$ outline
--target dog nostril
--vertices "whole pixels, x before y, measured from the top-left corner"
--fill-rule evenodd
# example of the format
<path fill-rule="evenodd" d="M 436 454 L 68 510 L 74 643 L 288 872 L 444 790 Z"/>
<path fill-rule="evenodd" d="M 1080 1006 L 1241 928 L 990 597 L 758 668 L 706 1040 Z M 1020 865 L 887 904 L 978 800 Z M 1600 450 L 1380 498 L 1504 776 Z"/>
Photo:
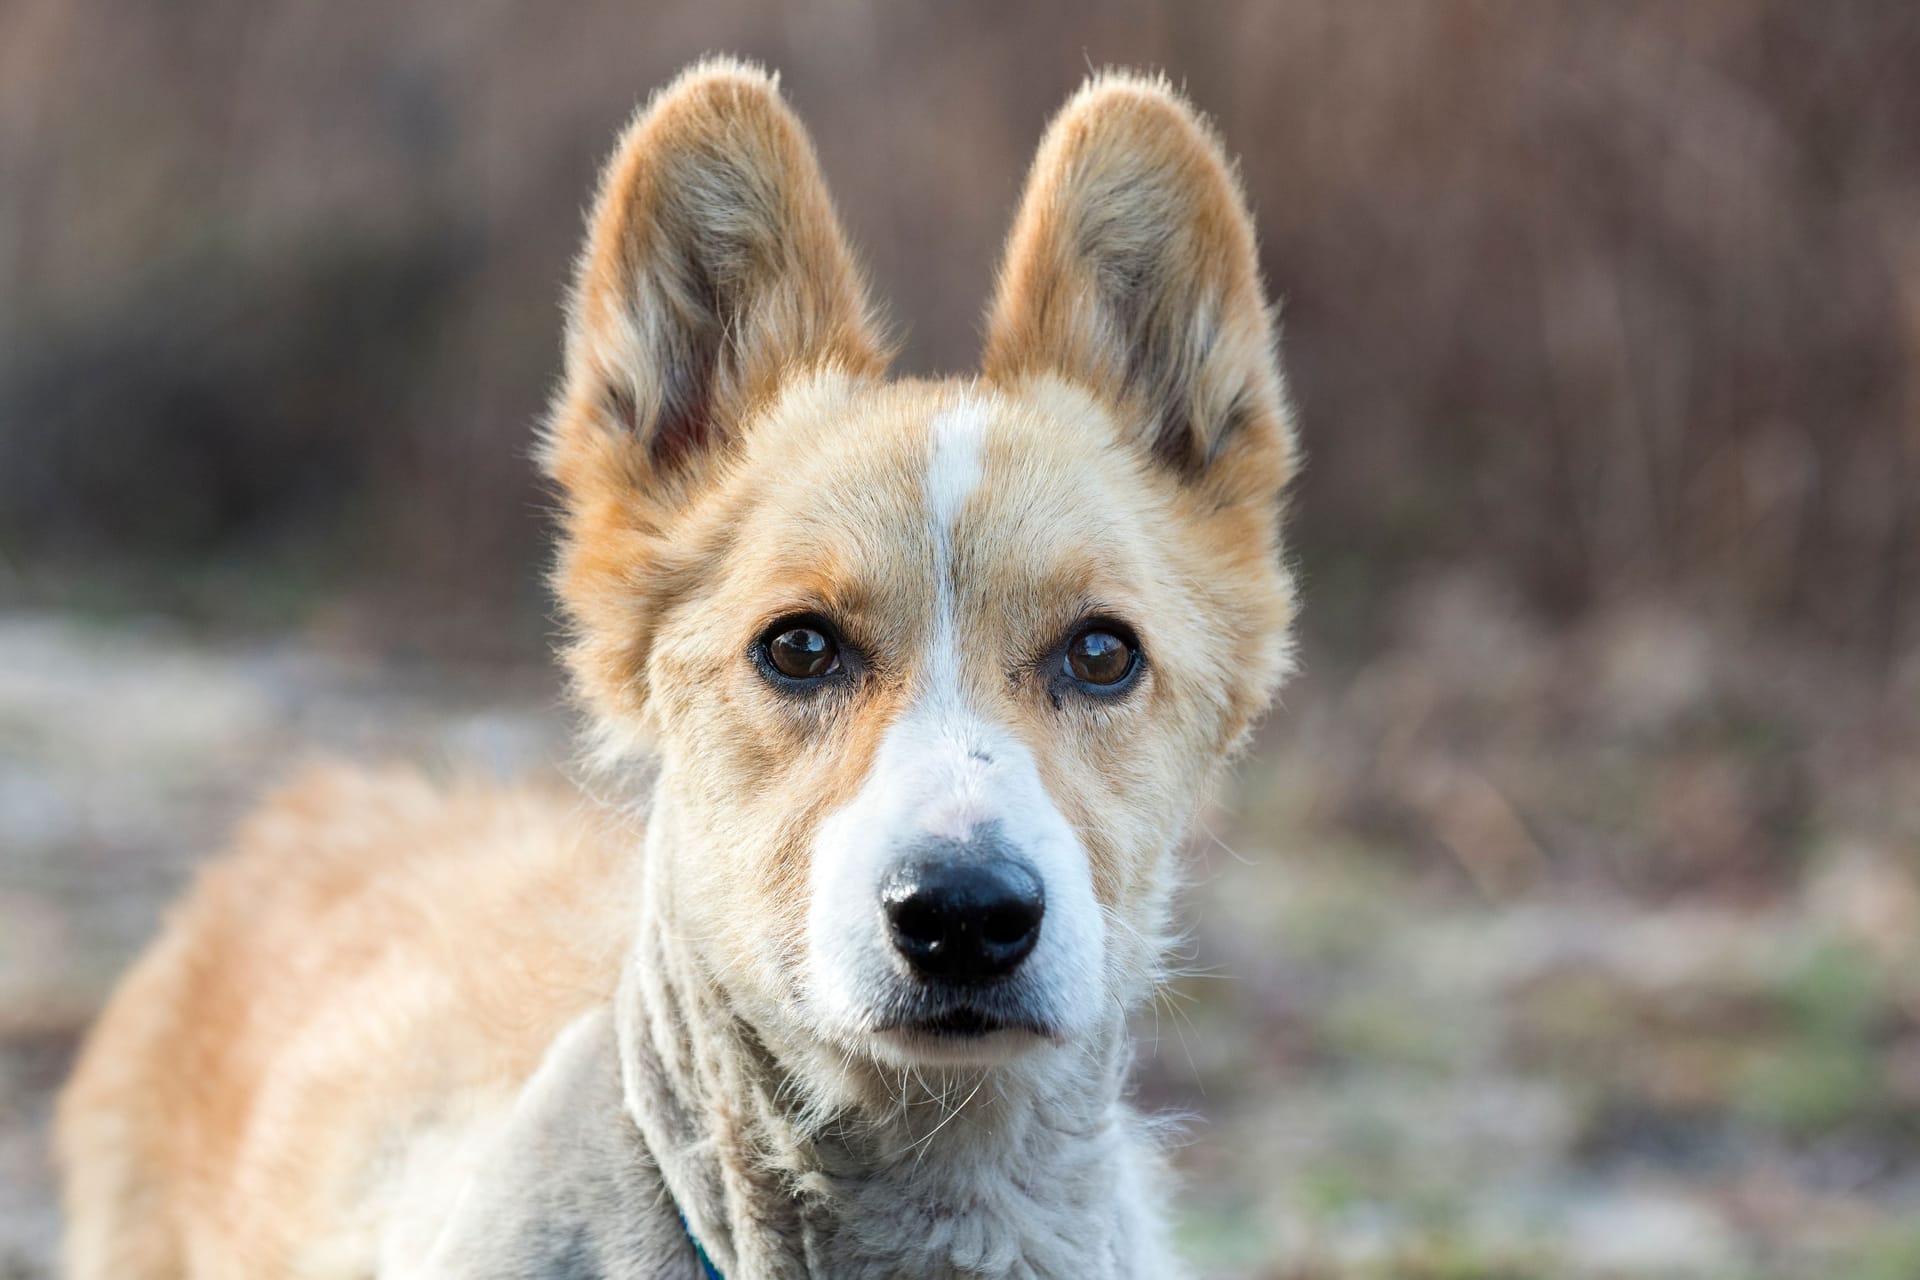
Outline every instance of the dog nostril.
<path fill-rule="evenodd" d="M 943 925 L 940 911 L 932 900 L 924 895 L 914 894 L 901 901 L 890 912 L 892 927 L 899 936 L 933 947 L 938 947 L 942 937 Z"/>
<path fill-rule="evenodd" d="M 954 982 L 986 982 L 1007 976 L 1030 954 L 1037 942 L 1045 900 L 1038 877 L 1024 862 L 1003 856 L 974 860 L 932 861 L 897 868 L 884 885 L 881 898 L 895 949 L 919 977 Z"/>
<path fill-rule="evenodd" d="M 1003 946 L 1017 944 L 1032 932 L 1037 922 L 1037 913 L 1024 903 L 1010 902 L 995 905 L 985 913 L 982 923 L 982 935 L 990 944 Z"/>

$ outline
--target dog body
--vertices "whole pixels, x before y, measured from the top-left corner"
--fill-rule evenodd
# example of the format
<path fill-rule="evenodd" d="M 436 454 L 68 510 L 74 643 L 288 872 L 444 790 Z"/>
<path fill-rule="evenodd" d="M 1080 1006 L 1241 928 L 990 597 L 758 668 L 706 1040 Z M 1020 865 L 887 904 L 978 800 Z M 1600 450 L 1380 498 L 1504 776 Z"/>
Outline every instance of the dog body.
<path fill-rule="evenodd" d="M 645 768 L 644 803 L 617 811 L 535 791 L 437 790 L 408 775 L 319 774 L 263 809 L 125 982 L 90 1041 L 60 1116 L 75 1277 L 699 1277 L 704 1261 L 728 1277 L 1170 1276 L 1154 1144 L 1124 1100 L 1125 1019 L 1156 981 L 1177 850 L 1198 801 L 1284 675 L 1293 595 L 1281 561 L 1278 500 L 1295 460 L 1245 206 L 1212 134 L 1163 83 L 1105 75 L 1087 85 L 1048 130 L 1011 237 L 978 378 L 895 382 L 807 139 L 764 74 L 722 62 L 692 70 L 641 112 L 607 168 L 571 303 L 566 373 L 542 450 L 565 514 L 556 588 L 574 629 L 567 657 L 606 777 Z"/>

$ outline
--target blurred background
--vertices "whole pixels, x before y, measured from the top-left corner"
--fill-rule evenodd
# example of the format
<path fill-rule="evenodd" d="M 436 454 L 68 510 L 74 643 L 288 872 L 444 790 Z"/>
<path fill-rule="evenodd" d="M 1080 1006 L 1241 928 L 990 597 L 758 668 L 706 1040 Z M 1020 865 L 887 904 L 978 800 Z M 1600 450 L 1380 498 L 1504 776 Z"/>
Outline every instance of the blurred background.
<path fill-rule="evenodd" d="M 9 0 L 0 5 L 0 1278 L 49 1277 L 57 1222 L 43 1147 L 49 1101 L 88 1018 L 194 867 L 270 780 L 329 750 L 515 773 L 562 768 L 569 752 L 540 575 L 547 511 L 526 451 L 558 358 L 559 297 L 597 163 L 635 103 L 703 51 L 738 51 L 780 69 L 904 339 L 907 371 L 970 369 L 998 244 L 1042 124 L 1091 66 L 1162 67 L 1218 120 L 1255 204 L 1310 464 L 1295 493 L 1305 666 L 1192 849 L 1190 973 L 1141 1025 L 1144 1102 L 1183 1115 L 1181 1236 L 1209 1277 L 1730 1277 L 1914 1280 L 1920 1267 L 1920 10 L 1906 1 L 1063 3 L 505 3 Z"/>

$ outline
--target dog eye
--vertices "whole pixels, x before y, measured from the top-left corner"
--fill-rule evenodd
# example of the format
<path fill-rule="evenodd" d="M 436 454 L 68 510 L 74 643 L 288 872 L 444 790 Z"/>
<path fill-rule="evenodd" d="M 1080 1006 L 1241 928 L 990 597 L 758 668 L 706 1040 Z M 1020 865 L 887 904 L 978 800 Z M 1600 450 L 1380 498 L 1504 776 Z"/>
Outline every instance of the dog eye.
<path fill-rule="evenodd" d="M 767 661 L 777 673 L 791 680 L 806 681 L 817 680 L 833 672 L 839 665 L 839 648 L 834 638 L 818 625 L 807 623 L 776 623 L 762 643 Z"/>
<path fill-rule="evenodd" d="M 1127 639 L 1111 630 L 1096 626 L 1082 631 L 1075 635 L 1066 648 L 1064 662 L 1068 674 L 1081 684 L 1101 688 L 1110 688 L 1123 682 L 1134 672 L 1137 659 L 1136 649 Z"/>

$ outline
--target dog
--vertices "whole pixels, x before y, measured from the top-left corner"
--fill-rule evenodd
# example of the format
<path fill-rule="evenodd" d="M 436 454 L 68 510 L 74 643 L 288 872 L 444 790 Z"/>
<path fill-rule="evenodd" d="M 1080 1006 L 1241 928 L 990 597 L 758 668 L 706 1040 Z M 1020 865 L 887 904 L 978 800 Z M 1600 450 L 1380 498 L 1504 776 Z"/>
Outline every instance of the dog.
<path fill-rule="evenodd" d="M 589 802 L 579 790 L 430 783 L 409 772 L 321 769 L 265 805 L 176 910 L 93 1029 L 58 1114 L 70 1267 L 77 1280 L 769 1277 L 1174 1277 L 1153 1124 L 1126 1104 L 1127 1018 L 1153 991 L 1167 944 L 1177 857 L 1196 807 L 1289 671 L 1295 595 L 1281 542 L 1283 495 L 1298 458 L 1247 204 L 1212 128 L 1164 79 L 1112 72 L 1093 76 L 1047 127 L 1005 251 L 978 376 L 899 381 L 807 136 L 766 72 L 722 59 L 694 66 L 640 109 L 604 170 L 567 310 L 564 368 L 538 454 L 560 497 L 555 588 L 570 629 L 564 653 L 599 777 L 634 781 L 634 805 Z"/>

